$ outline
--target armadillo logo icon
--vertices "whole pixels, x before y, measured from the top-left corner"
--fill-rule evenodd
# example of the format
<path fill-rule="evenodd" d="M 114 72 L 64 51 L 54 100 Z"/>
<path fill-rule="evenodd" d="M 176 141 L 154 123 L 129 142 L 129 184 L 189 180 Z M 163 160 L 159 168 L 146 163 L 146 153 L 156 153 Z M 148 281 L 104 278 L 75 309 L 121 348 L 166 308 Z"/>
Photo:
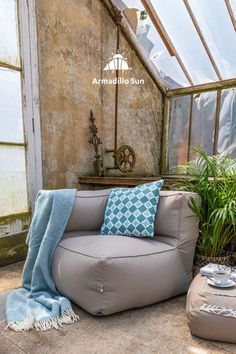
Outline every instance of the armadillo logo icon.
<path fill-rule="evenodd" d="M 109 61 L 106 65 L 103 70 L 106 71 L 110 71 L 114 72 L 118 70 L 122 72 L 126 71 L 131 70 L 127 62 L 127 58 L 124 58 L 124 53 L 120 54 L 121 53 L 112 53 L 113 56 L 109 59 Z"/>

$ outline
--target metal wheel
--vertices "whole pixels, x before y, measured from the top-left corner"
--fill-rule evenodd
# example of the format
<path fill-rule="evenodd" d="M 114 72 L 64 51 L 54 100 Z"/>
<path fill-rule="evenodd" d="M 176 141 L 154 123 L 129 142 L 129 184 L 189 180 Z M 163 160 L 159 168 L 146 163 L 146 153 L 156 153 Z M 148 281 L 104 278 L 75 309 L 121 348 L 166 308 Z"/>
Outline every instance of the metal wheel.
<path fill-rule="evenodd" d="M 135 153 L 133 149 L 133 148 L 128 145 L 123 145 L 119 147 L 116 153 L 116 162 L 117 166 L 121 172 L 125 173 L 130 171 L 134 168 L 136 160 Z"/>

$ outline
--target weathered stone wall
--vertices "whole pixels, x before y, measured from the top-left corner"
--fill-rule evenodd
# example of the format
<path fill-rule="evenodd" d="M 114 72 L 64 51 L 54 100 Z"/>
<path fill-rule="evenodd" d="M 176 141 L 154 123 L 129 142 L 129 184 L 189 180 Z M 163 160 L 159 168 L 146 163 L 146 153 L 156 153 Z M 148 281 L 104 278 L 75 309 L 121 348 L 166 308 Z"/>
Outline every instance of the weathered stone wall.
<path fill-rule="evenodd" d="M 93 147 L 88 144 L 89 134 L 89 110 L 93 110 L 100 135 L 103 141 L 103 151 L 107 148 L 113 148 L 114 134 L 115 85 L 92 85 L 93 78 L 110 78 L 115 76 L 110 72 L 103 72 L 104 66 L 116 48 L 116 26 L 108 11 L 102 1 L 96 0 L 38 0 L 36 4 L 40 85 L 40 97 L 44 188 L 53 188 L 72 187 L 76 185 L 78 175 L 84 175 L 93 174 Z M 129 144 L 135 149 L 137 156 L 137 163 L 132 175 L 155 175 L 159 174 L 160 150 L 160 140 L 162 120 L 162 95 L 134 51 L 122 35 L 120 46 L 128 60 L 129 65 L 132 69 L 124 75 L 128 78 L 134 77 L 146 80 L 144 85 L 119 85 L 118 128 L 118 147 L 122 144 Z M 105 164 L 109 164 L 110 157 L 105 154 Z M 120 175 L 117 171 L 109 170 L 109 174 Z"/>

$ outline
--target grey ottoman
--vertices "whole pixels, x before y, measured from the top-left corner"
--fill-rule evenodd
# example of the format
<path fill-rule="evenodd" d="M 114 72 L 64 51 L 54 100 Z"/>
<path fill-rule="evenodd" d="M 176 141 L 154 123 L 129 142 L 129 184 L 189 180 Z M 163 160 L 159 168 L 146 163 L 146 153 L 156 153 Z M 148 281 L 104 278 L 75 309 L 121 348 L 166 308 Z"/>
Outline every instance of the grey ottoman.
<path fill-rule="evenodd" d="M 236 343 L 236 287 L 226 289 L 211 287 L 207 282 L 207 278 L 197 275 L 190 286 L 187 296 L 186 312 L 188 320 L 188 323 L 191 333 L 202 338 L 212 340 L 232 343 Z"/>

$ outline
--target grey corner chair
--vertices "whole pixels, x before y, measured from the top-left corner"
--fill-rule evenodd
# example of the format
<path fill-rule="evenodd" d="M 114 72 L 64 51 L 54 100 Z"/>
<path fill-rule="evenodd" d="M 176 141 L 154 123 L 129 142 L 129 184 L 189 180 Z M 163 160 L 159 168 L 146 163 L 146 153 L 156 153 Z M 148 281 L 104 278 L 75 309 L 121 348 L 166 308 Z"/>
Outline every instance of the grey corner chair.
<path fill-rule="evenodd" d="M 184 192 L 172 191 L 161 191 L 155 222 L 155 238 L 144 238 L 121 236 L 105 236 L 99 235 L 110 190 L 100 190 L 98 191 L 77 191 L 73 209 L 64 234 L 54 253 L 52 263 L 52 276 L 59 291 L 88 312 L 95 315 L 106 315 L 125 310 L 155 303 L 186 292 L 192 279 L 192 266 L 195 248 L 198 235 L 198 221 L 188 205 L 191 195 L 201 202 L 196 195 Z"/>

